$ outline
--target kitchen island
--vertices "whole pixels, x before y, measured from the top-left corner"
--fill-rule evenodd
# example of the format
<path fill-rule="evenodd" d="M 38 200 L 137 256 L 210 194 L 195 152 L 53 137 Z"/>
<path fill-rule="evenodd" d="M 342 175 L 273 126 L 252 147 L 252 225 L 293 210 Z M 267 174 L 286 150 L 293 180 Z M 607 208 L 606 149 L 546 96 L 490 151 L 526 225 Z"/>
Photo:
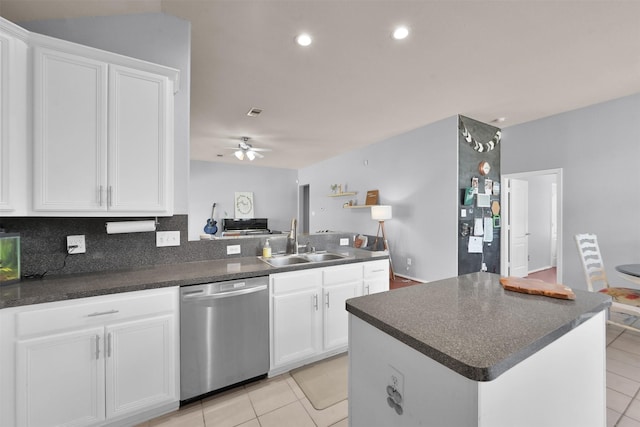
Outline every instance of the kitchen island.
<path fill-rule="evenodd" d="M 349 324 L 349 415 L 351 426 L 499 426 L 605 426 L 605 311 L 610 304 L 609 296 L 575 290 L 576 300 L 562 300 L 507 291 L 500 286 L 498 274 L 473 273 L 462 276 L 348 300 Z"/>

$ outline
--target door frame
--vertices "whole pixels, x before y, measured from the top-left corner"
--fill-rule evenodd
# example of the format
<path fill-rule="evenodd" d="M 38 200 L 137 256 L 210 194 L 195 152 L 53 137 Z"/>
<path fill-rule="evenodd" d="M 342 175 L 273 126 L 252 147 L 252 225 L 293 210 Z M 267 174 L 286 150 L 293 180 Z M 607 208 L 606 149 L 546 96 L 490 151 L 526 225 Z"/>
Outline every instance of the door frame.
<path fill-rule="evenodd" d="M 549 175 L 555 175 L 557 187 L 556 199 L 557 203 L 557 216 L 556 220 L 557 228 L 557 245 L 556 249 L 557 253 L 557 282 L 562 284 L 563 262 L 563 168 L 550 169 L 507 174 L 501 175 L 501 185 L 502 189 L 501 196 L 501 254 L 501 275 L 505 276 L 508 275 L 508 251 L 510 244 L 510 235 L 509 231 L 510 227 L 510 207 L 507 199 L 510 191 L 507 185 L 507 180 L 512 179 L 516 179 L 527 180 L 536 176 Z"/>

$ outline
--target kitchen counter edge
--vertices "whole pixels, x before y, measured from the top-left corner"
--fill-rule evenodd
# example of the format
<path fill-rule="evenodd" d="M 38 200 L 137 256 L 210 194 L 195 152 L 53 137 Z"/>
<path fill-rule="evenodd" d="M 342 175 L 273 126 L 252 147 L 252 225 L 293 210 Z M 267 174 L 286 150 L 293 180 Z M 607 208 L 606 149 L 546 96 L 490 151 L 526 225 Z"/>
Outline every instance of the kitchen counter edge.
<path fill-rule="evenodd" d="M 175 286 L 186 286 L 232 280 L 238 280 L 284 272 L 387 259 L 389 254 L 381 252 L 373 252 L 347 247 L 339 247 L 331 251 L 347 254 L 346 258 L 336 260 L 280 267 L 270 266 L 257 257 L 243 257 L 150 266 L 110 272 L 100 272 L 53 276 L 49 278 L 24 280 L 18 283 L 0 287 L 0 309 L 104 295 Z"/>

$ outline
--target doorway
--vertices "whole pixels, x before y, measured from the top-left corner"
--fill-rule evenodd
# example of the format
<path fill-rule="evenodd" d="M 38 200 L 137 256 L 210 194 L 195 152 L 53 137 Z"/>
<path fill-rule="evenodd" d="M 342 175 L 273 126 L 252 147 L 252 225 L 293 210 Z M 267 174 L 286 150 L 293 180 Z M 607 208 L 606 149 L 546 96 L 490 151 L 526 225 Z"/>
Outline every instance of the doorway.
<path fill-rule="evenodd" d="M 502 192 L 501 199 L 501 215 L 502 219 L 501 238 L 504 243 L 501 248 L 501 275 L 525 277 L 530 275 L 549 278 L 553 272 L 557 283 L 562 281 L 562 169 L 552 169 L 503 175 L 501 179 Z"/>
<path fill-rule="evenodd" d="M 299 231 L 304 234 L 308 234 L 310 226 L 309 225 L 309 210 L 310 212 L 309 204 L 310 206 L 309 195 L 309 184 L 299 185 L 299 198 L 298 196 L 299 204 Z"/>

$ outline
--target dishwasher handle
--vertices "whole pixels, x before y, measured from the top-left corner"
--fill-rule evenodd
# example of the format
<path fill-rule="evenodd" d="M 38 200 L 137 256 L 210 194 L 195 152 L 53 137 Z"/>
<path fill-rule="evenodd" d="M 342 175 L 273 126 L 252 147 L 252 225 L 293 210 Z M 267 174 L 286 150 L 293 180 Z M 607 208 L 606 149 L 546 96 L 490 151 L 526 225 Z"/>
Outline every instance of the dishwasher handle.
<path fill-rule="evenodd" d="M 254 293 L 266 290 L 269 287 L 266 285 L 261 285 L 259 286 L 254 286 L 236 290 L 224 292 L 215 293 L 211 294 L 205 294 L 204 291 L 198 291 L 188 292 L 182 295 L 182 301 L 195 301 L 210 300 L 227 298 L 236 296 L 240 295 L 244 295 Z"/>

